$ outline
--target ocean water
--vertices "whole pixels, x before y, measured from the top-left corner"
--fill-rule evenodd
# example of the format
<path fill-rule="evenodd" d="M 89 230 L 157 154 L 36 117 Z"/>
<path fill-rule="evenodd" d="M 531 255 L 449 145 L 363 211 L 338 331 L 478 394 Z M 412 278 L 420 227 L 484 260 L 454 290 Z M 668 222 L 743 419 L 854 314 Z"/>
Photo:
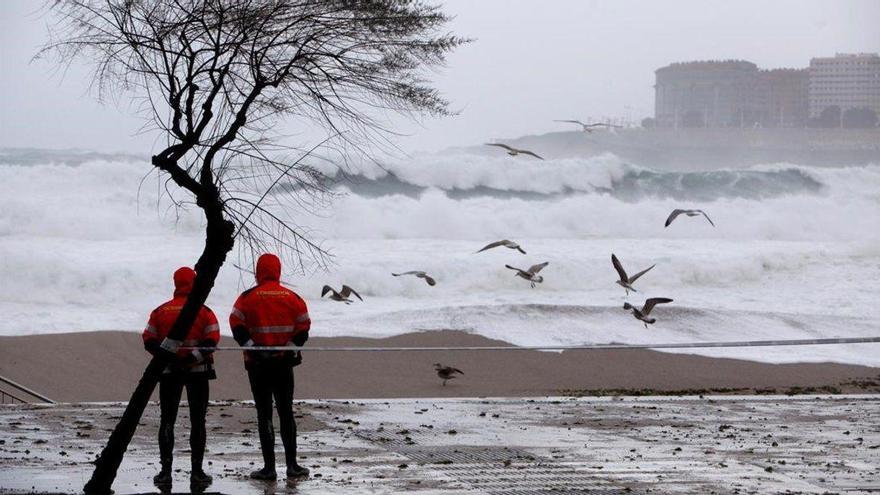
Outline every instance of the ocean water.
<path fill-rule="evenodd" d="M 340 194 L 329 209 L 311 213 L 287 204 L 288 212 L 333 254 L 328 269 L 303 274 L 286 268 L 283 278 L 309 302 L 314 335 L 387 336 L 417 330 L 459 329 L 521 345 L 605 343 L 610 342 L 644 343 L 793 338 L 880 336 L 875 300 L 880 290 L 880 165 L 824 167 L 779 163 L 743 168 L 682 172 L 626 163 L 614 156 L 540 161 L 464 151 L 411 156 L 379 166 L 363 166 L 335 187 Z M 2 150 L 0 160 L 0 336 L 112 329 L 140 331 L 150 310 L 170 296 L 172 270 L 197 259 L 203 237 L 199 211 L 173 208 L 145 157 L 87 153 Z M 687 352 L 773 362 L 824 361 L 880 365 L 877 344 L 837 346 L 693 350 Z M 251 276 L 232 265 L 249 266 L 250 260 L 231 258 L 208 302 L 223 322 L 238 292 L 251 285 Z M 636 304 L 656 295 L 675 300 L 654 310 L 658 322 L 647 329 L 621 308 L 624 300 Z M 658 265 L 635 284 L 640 292 L 626 296 L 609 261 L 613 251 L 632 273 L 653 264 Z M 344 283 L 358 290 L 365 300 L 349 305 L 320 299 L 321 286 Z M 548 260 L 544 282 L 534 289 L 503 265 L 527 266 Z M 667 229 L 662 224 L 675 207 L 702 208 L 714 219 L 715 229 L 702 218 L 681 217 Z M 474 254 L 482 245 L 503 237 L 521 242 L 528 255 L 501 248 Z M 391 271 L 425 270 L 439 281 L 433 288 L 417 278 L 392 278 Z"/>

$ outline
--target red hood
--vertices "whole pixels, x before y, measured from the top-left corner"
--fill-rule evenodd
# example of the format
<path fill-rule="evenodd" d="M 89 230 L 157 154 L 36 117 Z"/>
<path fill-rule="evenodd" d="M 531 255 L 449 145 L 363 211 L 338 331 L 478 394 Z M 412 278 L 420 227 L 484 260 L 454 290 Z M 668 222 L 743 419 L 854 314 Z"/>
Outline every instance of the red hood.
<path fill-rule="evenodd" d="M 182 267 L 175 271 L 173 278 L 175 287 L 174 295 L 175 297 L 188 295 L 191 292 L 194 280 L 196 276 L 196 272 L 192 269 L 188 267 Z"/>
<path fill-rule="evenodd" d="M 267 253 L 260 256 L 256 266 L 256 279 L 258 284 L 259 284 L 269 281 L 280 281 L 281 269 L 281 263 L 279 258 L 273 254 Z"/>

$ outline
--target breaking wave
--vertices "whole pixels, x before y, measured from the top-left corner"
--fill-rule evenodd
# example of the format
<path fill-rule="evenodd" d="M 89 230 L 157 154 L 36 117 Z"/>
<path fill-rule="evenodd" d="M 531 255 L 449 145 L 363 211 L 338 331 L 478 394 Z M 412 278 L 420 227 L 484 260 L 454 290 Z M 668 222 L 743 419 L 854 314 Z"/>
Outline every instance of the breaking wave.
<path fill-rule="evenodd" d="M 415 161 L 401 162 L 340 180 L 337 187 L 350 193 L 338 201 L 330 218 L 315 223 L 331 237 L 360 238 L 442 238 L 475 239 L 494 236 L 520 236 L 564 238 L 684 236 L 776 240 L 878 239 L 880 196 L 880 165 L 833 168 L 806 167 L 792 164 L 774 164 L 747 168 L 691 172 L 656 170 L 624 163 L 612 155 L 580 160 L 512 160 L 469 155 L 432 156 Z M 708 230 L 696 222 L 682 222 L 669 230 L 662 227 L 667 213 L 678 207 L 704 208 L 721 228 Z"/>
<path fill-rule="evenodd" d="M 563 239 L 685 237 L 767 240 L 874 240 L 880 238 L 880 165 L 822 168 L 785 164 L 695 172 L 657 170 L 624 163 L 611 154 L 588 159 L 534 160 L 489 157 L 469 154 L 431 154 L 384 166 L 363 166 L 357 175 L 343 175 L 332 169 L 325 172 L 336 175 L 335 187 L 344 194 L 326 211 L 298 211 L 296 203 L 289 206 L 300 223 L 326 239 L 344 238 L 397 239 L 484 239 L 490 237 L 547 238 Z M 40 153 L 30 150 L 18 153 L 0 152 L 0 237 L 19 236 L 118 239 L 134 236 L 200 232 L 201 218 L 197 211 L 174 209 L 164 196 L 165 185 L 144 161 L 123 155 L 71 153 L 66 162 L 60 152 L 47 153 L 44 164 L 36 163 Z M 686 219 L 665 230 L 662 224 L 670 210 L 680 207 L 704 208 L 719 228 L 709 228 L 702 220 Z"/>
<path fill-rule="evenodd" d="M 579 194 L 604 194 L 630 203 L 646 199 L 671 199 L 689 201 L 712 201 L 725 198 L 768 199 L 791 194 L 813 194 L 822 192 L 825 185 L 813 168 L 787 164 L 749 168 L 683 172 L 656 170 L 625 163 L 613 155 L 608 154 L 588 159 L 564 159 L 543 161 L 522 159 L 494 158 L 476 155 L 425 155 L 414 160 L 395 162 L 385 167 L 352 175 L 337 174 L 337 180 L 355 194 L 370 197 L 400 194 L 415 197 L 429 189 L 438 189 L 452 199 L 469 199 L 483 197 L 532 200 L 557 199 Z"/>

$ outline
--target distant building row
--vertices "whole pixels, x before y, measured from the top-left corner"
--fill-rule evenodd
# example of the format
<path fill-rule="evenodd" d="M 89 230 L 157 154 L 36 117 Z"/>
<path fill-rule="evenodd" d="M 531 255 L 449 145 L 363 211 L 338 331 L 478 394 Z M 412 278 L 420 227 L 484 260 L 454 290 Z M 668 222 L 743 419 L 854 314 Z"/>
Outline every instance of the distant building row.
<path fill-rule="evenodd" d="M 812 59 L 808 69 L 783 69 L 761 70 L 753 63 L 739 60 L 675 63 L 657 70 L 655 90 L 655 125 L 663 127 L 796 127 L 833 124 L 835 117 L 843 126 L 845 115 L 870 113 L 880 115 L 880 54 L 839 54 L 834 57 Z"/>

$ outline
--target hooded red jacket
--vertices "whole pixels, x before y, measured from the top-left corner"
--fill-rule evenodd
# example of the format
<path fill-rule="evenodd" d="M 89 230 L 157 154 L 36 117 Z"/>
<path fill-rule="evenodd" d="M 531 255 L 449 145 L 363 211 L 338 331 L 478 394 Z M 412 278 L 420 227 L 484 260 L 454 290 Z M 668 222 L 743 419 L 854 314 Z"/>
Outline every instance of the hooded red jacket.
<path fill-rule="evenodd" d="M 258 260 L 256 268 L 257 286 L 242 293 L 236 301 L 229 319 L 231 329 L 241 326 L 247 329 L 254 346 L 282 346 L 290 344 L 296 335 L 309 331 L 311 322 L 305 301 L 298 294 L 280 284 L 281 264 L 277 256 L 270 254 L 263 254 Z M 250 358 L 249 353 L 245 352 L 245 363 L 249 364 Z"/>
<path fill-rule="evenodd" d="M 191 268 L 183 267 L 174 272 L 174 281 L 175 289 L 173 298 L 159 306 L 151 312 L 148 323 L 142 335 L 145 346 L 149 348 L 151 343 L 161 344 L 168 335 L 181 310 L 192 287 L 196 274 Z M 200 310 L 192 326 L 180 346 L 204 346 L 211 343 L 215 347 L 220 338 L 218 319 L 210 308 L 203 306 Z M 186 359 L 191 355 L 197 358 L 185 365 L 187 372 L 207 372 L 212 370 L 213 355 L 185 349 L 177 349 L 176 354 L 182 360 Z M 171 370 L 166 369 L 166 373 Z"/>

